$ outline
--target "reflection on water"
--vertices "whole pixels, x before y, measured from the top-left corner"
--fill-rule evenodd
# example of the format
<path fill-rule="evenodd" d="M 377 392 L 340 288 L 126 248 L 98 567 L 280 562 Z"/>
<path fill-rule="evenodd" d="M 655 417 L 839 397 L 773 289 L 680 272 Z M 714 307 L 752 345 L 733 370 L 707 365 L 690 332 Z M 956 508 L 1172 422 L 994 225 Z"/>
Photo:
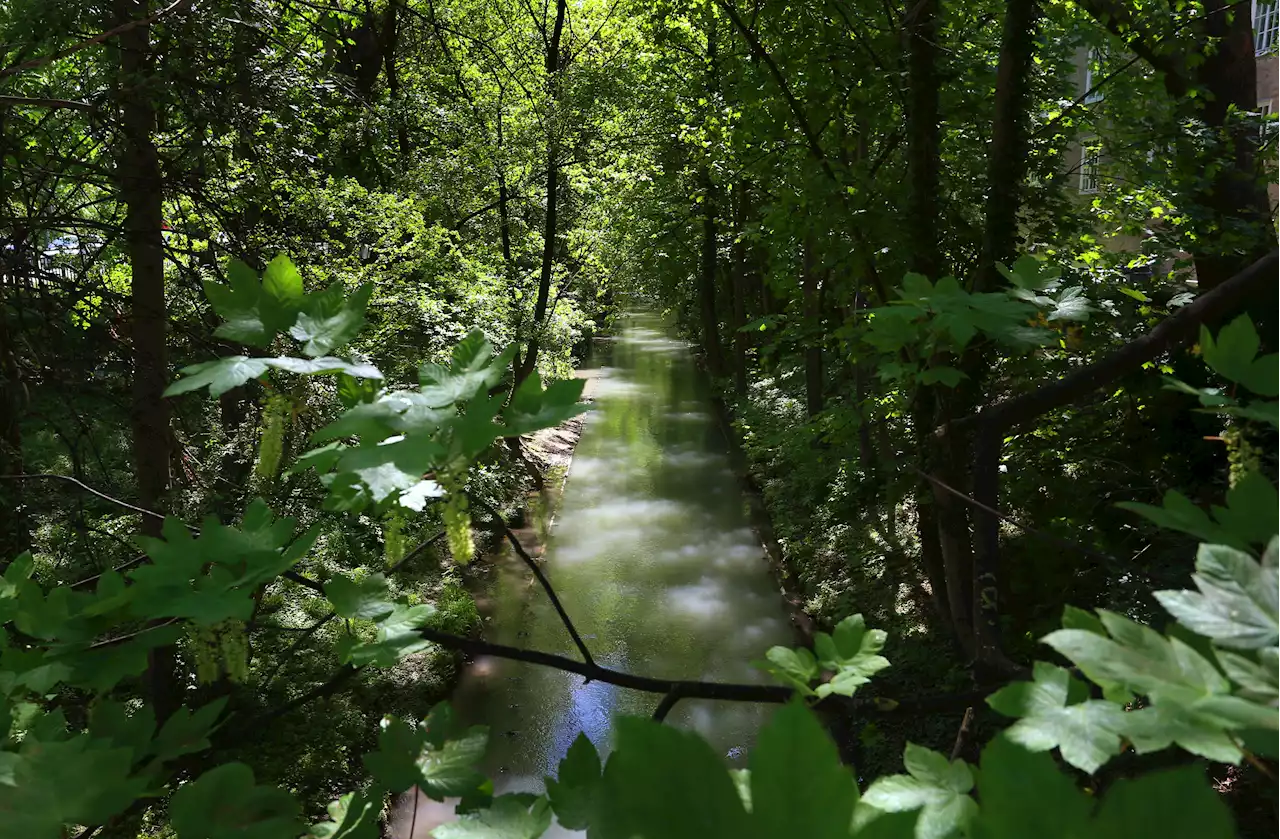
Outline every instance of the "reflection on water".
<path fill-rule="evenodd" d="M 663 678 L 759 681 L 752 665 L 772 645 L 792 642 L 782 604 L 743 511 L 743 504 L 687 346 L 669 337 L 655 318 L 635 315 L 617 339 L 601 346 L 595 405 L 575 454 L 558 518 L 547 549 L 546 572 L 597 660 L 606 666 Z M 661 698 L 530 665 L 485 660 L 468 670 L 454 703 L 465 716 L 492 728 L 487 768 L 499 791 L 540 789 L 580 731 L 607 751 L 611 717 L 621 713 L 649 715 Z M 498 581 L 493 616 L 486 638 L 575 657 L 573 645 L 548 602 L 522 578 L 513 575 Z M 674 725 L 696 728 L 730 761 L 748 748 L 765 710 L 751 705 L 683 700 L 667 720 Z"/>

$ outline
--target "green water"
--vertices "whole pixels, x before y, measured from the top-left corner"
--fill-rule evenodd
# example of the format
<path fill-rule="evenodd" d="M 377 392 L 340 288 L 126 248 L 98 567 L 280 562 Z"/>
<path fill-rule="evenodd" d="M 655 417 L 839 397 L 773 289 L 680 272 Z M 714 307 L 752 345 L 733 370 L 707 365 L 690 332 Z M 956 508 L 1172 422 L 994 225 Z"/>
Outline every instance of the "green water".
<path fill-rule="evenodd" d="M 794 642 L 783 605 L 759 545 L 746 520 L 743 501 L 687 344 L 671 339 L 656 318 L 636 316 L 614 340 L 597 345 L 598 377 L 592 383 L 594 406 L 572 461 L 559 513 L 547 543 L 545 571 L 597 661 L 609 667 L 664 678 L 762 682 L 752 665 L 771 645 Z M 584 685 L 581 677 L 517 662 L 480 659 L 469 668 L 454 698 L 465 717 L 491 727 L 487 766 L 498 792 L 541 790 L 543 776 L 551 774 L 580 731 L 607 751 L 612 718 L 620 714 L 650 715 L 661 698 L 597 682 Z M 575 657 L 572 640 L 528 573 L 506 562 L 495 583 L 486 639 Z M 731 764 L 740 766 L 767 709 L 740 703 L 683 700 L 671 712 L 667 723 L 699 730 Z"/>

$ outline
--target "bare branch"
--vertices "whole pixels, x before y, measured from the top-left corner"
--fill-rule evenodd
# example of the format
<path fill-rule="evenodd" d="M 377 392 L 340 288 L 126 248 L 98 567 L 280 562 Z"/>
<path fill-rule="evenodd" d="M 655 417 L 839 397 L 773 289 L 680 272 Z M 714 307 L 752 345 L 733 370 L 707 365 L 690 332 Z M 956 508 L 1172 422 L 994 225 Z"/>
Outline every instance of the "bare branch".
<path fill-rule="evenodd" d="M 54 109 L 70 109 L 91 112 L 98 110 L 98 106 L 90 103 L 84 102 L 52 98 L 13 96 L 6 96 L 0 95 L 0 107 L 38 107 Z"/>
<path fill-rule="evenodd" d="M 112 504 L 160 521 L 165 519 L 164 515 L 148 509 L 134 505 L 100 491 L 74 477 L 49 473 L 37 473 L 33 474 L 12 474 L 0 475 L 0 480 L 17 480 L 42 479 L 63 481 L 74 485 L 83 490 Z M 325 590 L 322 584 L 292 570 L 286 570 L 281 576 L 323 595 Z M 189 524 L 183 524 L 194 536 L 200 533 L 199 528 Z M 83 580 L 74 585 L 83 584 L 89 580 Z"/>
<path fill-rule="evenodd" d="M 482 499 L 472 498 L 488 512 L 496 524 L 502 531 L 516 553 L 533 573 L 546 594 L 587 665 L 595 667 L 591 654 L 541 568 L 524 549 L 516 536 L 506 525 L 498 511 Z"/>
<path fill-rule="evenodd" d="M 667 696 L 664 704 L 673 705 L 677 699 L 696 699 L 747 702 L 766 704 L 785 704 L 796 694 L 792 688 L 778 685 L 733 683 L 659 679 L 616 670 L 549 653 L 504 645 L 450 634 L 428 627 L 416 630 L 420 636 L 441 646 L 473 655 L 488 656 L 540 665 L 583 676 L 590 681 L 598 681 L 634 690 Z M 989 689 L 900 700 L 863 693 L 855 697 L 831 695 L 816 703 L 816 708 L 840 708 L 866 715 L 886 716 L 941 712 L 959 712 L 984 698 Z"/>

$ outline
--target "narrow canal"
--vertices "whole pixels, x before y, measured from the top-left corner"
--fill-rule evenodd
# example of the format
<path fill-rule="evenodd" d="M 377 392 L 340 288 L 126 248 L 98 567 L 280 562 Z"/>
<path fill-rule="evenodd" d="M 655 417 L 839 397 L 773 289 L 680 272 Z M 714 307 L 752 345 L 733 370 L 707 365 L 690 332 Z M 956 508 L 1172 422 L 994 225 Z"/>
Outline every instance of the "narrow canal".
<path fill-rule="evenodd" d="M 597 661 L 605 666 L 662 678 L 763 682 L 753 665 L 771 645 L 792 643 L 792 633 L 761 548 L 747 522 L 744 503 L 702 379 L 686 343 L 672 339 L 656 317 L 639 315 L 630 318 L 614 340 L 598 343 L 592 387 L 594 405 L 572 461 L 559 511 L 548 538 L 544 570 Z M 582 677 L 517 662 L 480 659 L 467 669 L 453 704 L 467 718 L 491 727 L 486 769 L 499 792 L 540 790 L 580 731 L 604 751 L 608 750 L 611 720 L 618 714 L 650 715 L 661 697 L 598 683 L 583 684 Z M 496 578 L 486 639 L 577 657 L 572 642 L 552 607 L 526 572 L 513 565 Z M 669 715 L 668 724 L 696 729 L 732 764 L 741 765 L 767 709 L 740 703 L 684 700 Z"/>

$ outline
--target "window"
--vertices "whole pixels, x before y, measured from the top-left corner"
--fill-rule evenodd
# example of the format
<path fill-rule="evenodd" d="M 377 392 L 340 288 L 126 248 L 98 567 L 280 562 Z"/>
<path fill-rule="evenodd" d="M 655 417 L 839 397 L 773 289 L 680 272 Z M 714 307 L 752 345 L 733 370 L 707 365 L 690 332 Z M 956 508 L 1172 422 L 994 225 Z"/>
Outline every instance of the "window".
<path fill-rule="evenodd" d="M 1096 137 L 1084 139 L 1081 143 L 1080 182 L 1079 191 L 1083 194 L 1091 194 L 1098 192 L 1099 180 L 1099 162 L 1101 147 Z"/>
<path fill-rule="evenodd" d="M 1089 104 L 1102 100 L 1103 94 L 1099 91 L 1093 91 L 1092 88 L 1103 78 L 1103 74 L 1096 71 L 1101 69 L 1102 54 L 1095 48 L 1091 48 L 1088 52 L 1085 65 L 1084 103 Z"/>
<path fill-rule="evenodd" d="M 1260 119 L 1259 130 L 1259 137 L 1260 141 L 1265 142 L 1270 134 L 1274 133 L 1276 129 L 1276 123 L 1272 118 L 1274 113 L 1271 101 L 1259 102 L 1258 109 Z"/>
<path fill-rule="evenodd" d="M 1255 55 L 1263 55 L 1269 53 L 1275 48 L 1277 39 L 1277 32 L 1280 27 L 1280 6 L 1276 0 L 1253 0 L 1253 23 L 1255 43 Z"/>

